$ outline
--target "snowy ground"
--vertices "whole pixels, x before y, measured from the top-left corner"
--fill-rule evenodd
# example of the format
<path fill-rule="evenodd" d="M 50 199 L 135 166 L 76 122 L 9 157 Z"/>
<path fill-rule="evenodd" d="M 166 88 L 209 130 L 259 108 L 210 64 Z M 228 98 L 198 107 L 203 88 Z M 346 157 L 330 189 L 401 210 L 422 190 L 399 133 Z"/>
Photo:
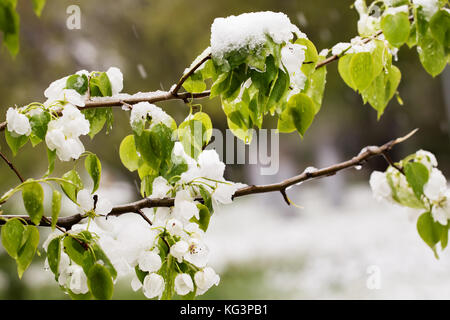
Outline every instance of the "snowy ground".
<path fill-rule="evenodd" d="M 415 224 L 402 209 L 378 203 L 373 198 L 367 185 L 347 189 L 344 201 L 338 207 L 330 201 L 322 187 L 294 189 L 290 191 L 291 198 L 304 209 L 286 209 L 280 194 L 256 196 L 238 201 L 214 216 L 209 231 L 209 242 L 212 253 L 212 264 L 219 270 L 226 270 L 227 266 L 252 263 L 266 269 L 264 283 L 291 298 L 328 299 L 350 298 L 357 299 L 409 299 L 450 298 L 450 252 L 443 252 L 439 260 L 435 259 L 433 253 L 420 239 L 415 228 Z M 373 289 L 374 280 L 379 279 L 379 289 Z M 273 265 L 272 261 L 280 261 L 279 266 Z"/>

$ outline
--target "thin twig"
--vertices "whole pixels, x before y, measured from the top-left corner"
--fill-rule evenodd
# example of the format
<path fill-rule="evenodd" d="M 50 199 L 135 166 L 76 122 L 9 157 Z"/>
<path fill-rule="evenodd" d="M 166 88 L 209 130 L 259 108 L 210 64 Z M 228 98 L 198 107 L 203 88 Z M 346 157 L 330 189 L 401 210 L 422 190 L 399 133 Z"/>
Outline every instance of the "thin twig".
<path fill-rule="evenodd" d="M 305 181 L 323 177 L 331 176 L 344 169 L 359 166 L 363 164 L 369 159 L 375 156 L 382 156 L 387 151 L 391 149 L 396 145 L 403 142 L 412 136 L 417 130 L 417 128 L 405 136 L 392 140 L 380 146 L 374 146 L 366 147 L 356 156 L 349 160 L 321 169 L 314 171 L 306 171 L 298 175 L 275 184 L 261 185 L 251 185 L 237 190 L 234 195 L 233 199 L 244 196 L 255 194 L 274 192 L 281 192 L 286 201 L 287 196 L 283 190 L 287 190 L 290 187 Z M 165 207 L 170 207 L 174 206 L 174 198 L 152 199 L 146 198 L 141 200 L 123 205 L 115 206 L 108 215 L 118 216 L 122 214 L 131 213 L 135 213 L 139 214 L 145 219 L 140 212 L 142 208 Z M 69 217 L 59 218 L 56 224 L 69 230 L 72 225 L 79 223 L 86 215 L 77 214 Z M 30 222 L 29 216 L 3 215 L 2 218 L 7 219 L 19 217 L 24 219 L 25 221 Z M 50 226 L 45 221 L 41 221 L 41 226 Z M 4 224 L 4 220 L 0 220 L 0 225 Z M 201 198 L 197 198 L 196 201 L 201 201 Z"/>
<path fill-rule="evenodd" d="M 13 164 L 13 163 L 8 160 L 4 154 L 0 152 L 0 156 L 14 172 L 19 179 L 22 183 L 25 181 L 21 175 Z"/>
<path fill-rule="evenodd" d="M 183 74 L 179 81 L 176 85 L 173 90 L 171 90 L 172 95 L 177 96 L 178 94 L 178 92 L 183 84 L 189 77 L 191 75 L 201 66 L 207 61 L 212 58 L 210 53 L 203 58 L 196 64 L 193 67 Z"/>

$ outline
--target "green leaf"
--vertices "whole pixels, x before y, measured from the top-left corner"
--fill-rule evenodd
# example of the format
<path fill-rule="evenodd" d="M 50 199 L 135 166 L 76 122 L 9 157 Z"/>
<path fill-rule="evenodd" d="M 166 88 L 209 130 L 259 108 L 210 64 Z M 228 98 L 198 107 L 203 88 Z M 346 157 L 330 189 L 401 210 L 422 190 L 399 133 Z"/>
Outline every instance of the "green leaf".
<path fill-rule="evenodd" d="M 37 137 L 39 142 L 40 141 L 44 140 L 47 132 L 48 124 L 50 122 L 51 118 L 50 114 L 47 112 L 41 112 L 41 113 L 31 116 L 29 120 L 30 124 L 32 130 L 31 137 Z M 32 144 L 36 146 L 36 143 Z"/>
<path fill-rule="evenodd" d="M 429 30 L 424 37 L 419 38 L 419 42 L 417 48 L 419 55 L 420 60 L 423 66 L 428 73 L 434 77 L 441 73 L 444 69 L 447 64 L 447 57 L 445 49 L 441 43 L 432 36 Z"/>
<path fill-rule="evenodd" d="M 413 190 L 416 195 L 419 200 L 423 194 L 423 189 L 429 178 L 429 172 L 427 168 L 422 164 L 418 162 L 408 162 L 404 167 L 405 176 L 409 184 Z"/>
<path fill-rule="evenodd" d="M 158 172 L 162 162 L 170 159 L 171 153 L 175 142 L 172 139 L 172 130 L 162 123 L 154 125 L 151 129 L 144 130 L 140 136 L 135 135 L 134 137 L 137 151 L 138 151 L 146 163 L 156 172 Z"/>
<path fill-rule="evenodd" d="M 442 226 L 437 222 L 435 222 L 430 212 L 426 212 L 421 215 L 418 219 L 417 224 L 417 229 L 420 236 L 429 247 L 435 250 L 435 245 L 439 242 L 441 238 L 441 234 L 443 230 Z"/>
<path fill-rule="evenodd" d="M 308 78 L 311 73 L 315 71 L 316 64 L 319 58 L 319 56 L 316 48 L 314 44 L 309 40 L 305 38 L 300 38 L 295 41 L 295 44 L 299 44 L 305 46 L 306 46 L 305 55 L 305 62 L 309 62 L 307 64 L 303 64 L 301 68 L 302 71 Z"/>
<path fill-rule="evenodd" d="M 347 85 L 351 88 L 356 91 L 356 87 L 350 74 L 350 63 L 352 59 L 354 54 L 346 54 L 339 59 L 338 64 L 338 71 L 341 77 Z"/>
<path fill-rule="evenodd" d="M 441 9 L 435 14 L 433 16 L 430 21 L 430 29 L 433 36 L 443 47 L 448 49 L 450 45 L 450 13 L 446 10 Z"/>
<path fill-rule="evenodd" d="M 23 245 L 18 252 L 18 258 L 16 259 L 18 271 L 19 278 L 21 278 L 25 270 L 29 267 L 36 252 L 39 241 L 39 231 L 35 226 L 29 225 L 25 227 L 22 240 Z"/>
<path fill-rule="evenodd" d="M 68 89 L 72 89 L 76 91 L 81 95 L 83 95 L 87 92 L 88 86 L 88 78 L 85 74 L 77 75 L 79 74 L 75 74 L 68 77 L 66 83 L 66 88 Z"/>
<path fill-rule="evenodd" d="M 122 141 L 119 148 L 119 153 L 122 163 L 128 170 L 132 172 L 138 169 L 139 167 L 139 157 L 137 153 L 134 136 L 132 135 L 127 135 Z"/>
<path fill-rule="evenodd" d="M 197 206 L 199 210 L 199 217 L 198 221 L 195 217 L 193 217 L 193 221 L 197 223 L 202 230 L 206 232 L 208 228 L 211 216 L 211 214 L 207 206 L 206 206 L 202 204 L 197 204 Z"/>
<path fill-rule="evenodd" d="M 84 294 L 77 294 L 73 293 L 69 288 L 68 293 L 72 300 L 89 300 L 93 297 L 92 296 L 91 292 L 88 292 Z"/>
<path fill-rule="evenodd" d="M 354 54 L 350 62 L 349 69 L 350 76 L 355 86 L 359 91 L 363 91 L 368 88 L 372 81 L 374 77 L 374 68 L 373 61 L 371 53 L 367 52 L 361 52 Z"/>
<path fill-rule="evenodd" d="M 44 199 L 44 192 L 42 187 L 39 183 L 35 182 L 30 182 L 22 185 L 22 195 L 23 201 L 25 208 L 29 215 L 32 223 L 38 225 L 42 218 L 44 211 L 43 203 Z"/>
<path fill-rule="evenodd" d="M 33 8 L 34 11 L 37 16 L 40 17 L 41 15 L 41 13 L 45 5 L 46 1 L 47 0 L 32 0 Z"/>
<path fill-rule="evenodd" d="M 107 269 L 103 266 L 99 264 L 95 264 L 95 265 L 91 267 L 87 276 L 88 280 L 88 286 L 91 292 L 96 299 L 103 300 L 108 300 L 112 298 L 113 292 L 113 281 L 110 274 Z"/>
<path fill-rule="evenodd" d="M 145 278 L 149 273 L 150 272 L 145 272 L 141 270 L 140 270 L 138 265 L 136 265 L 135 268 L 135 272 L 137 277 L 141 283 L 143 283 Z"/>
<path fill-rule="evenodd" d="M 315 109 L 313 101 L 306 94 L 300 93 L 291 97 L 287 103 L 286 108 L 281 114 L 278 123 L 278 130 L 281 132 L 291 132 L 297 130 L 302 137 L 311 124 L 314 118 L 315 113 Z"/>
<path fill-rule="evenodd" d="M 410 31 L 410 24 L 408 14 L 404 12 L 398 12 L 400 13 L 384 15 L 381 20 L 381 27 L 386 39 L 391 45 L 395 47 L 399 47 L 405 43 L 408 39 Z"/>
<path fill-rule="evenodd" d="M 93 189 L 92 192 L 93 193 L 98 189 L 101 177 L 101 171 L 102 169 L 100 161 L 98 157 L 94 154 L 89 154 L 85 159 L 85 167 L 87 171 L 91 177 L 94 183 Z"/>
<path fill-rule="evenodd" d="M 82 112 L 87 120 L 88 120 L 90 124 L 90 128 L 89 135 L 92 140 L 96 134 L 100 132 L 111 117 L 112 116 L 112 112 L 111 108 L 90 108 L 88 109 L 82 110 Z"/>
<path fill-rule="evenodd" d="M 65 194 L 75 203 L 77 203 L 77 195 L 79 191 L 83 189 L 83 184 L 78 172 L 73 169 L 63 175 L 62 178 L 63 179 L 70 181 L 72 183 L 66 182 L 61 182 L 60 184 Z"/>
<path fill-rule="evenodd" d="M 48 167 L 47 171 L 44 176 L 46 177 L 50 175 L 54 170 L 54 168 L 56 157 L 56 149 L 54 150 L 53 151 L 47 148 L 46 149 L 47 151 Z"/>
<path fill-rule="evenodd" d="M 192 74 L 183 84 L 184 89 L 188 92 L 192 93 L 196 93 L 203 92 L 206 88 L 206 84 L 203 79 L 202 73 L 197 71 Z"/>
<path fill-rule="evenodd" d="M 55 279 L 58 279 L 59 273 L 59 268 L 61 253 L 61 236 L 60 236 L 51 240 L 47 248 L 47 259 L 50 270 L 54 273 L 55 277 Z"/>
<path fill-rule="evenodd" d="M 15 218 L 7 221 L 3 227 L 2 225 L 1 232 L 1 238 L 3 246 L 7 252 L 12 258 L 17 259 L 19 250 L 22 244 L 22 240 L 23 234 L 25 230 L 25 227 L 19 219 Z"/>
<path fill-rule="evenodd" d="M 97 72 L 91 77 L 90 82 L 90 92 L 91 96 L 112 96 L 112 90 L 110 81 L 106 73 L 104 72 Z"/>
<path fill-rule="evenodd" d="M 5 137 L 6 141 L 12 152 L 14 156 L 16 156 L 18 151 L 21 147 L 25 145 L 28 140 L 28 136 L 25 135 L 17 136 L 6 129 L 5 132 Z"/>
<path fill-rule="evenodd" d="M 178 131 L 178 136 L 181 142 L 186 153 L 193 158 L 196 159 L 203 149 L 207 144 L 210 140 L 212 135 L 212 124 L 210 119 L 207 114 L 202 112 L 198 112 L 189 119 L 180 124 Z"/>
<path fill-rule="evenodd" d="M 3 31 L 3 40 L 7 48 L 12 56 L 15 57 L 19 50 L 19 32 L 20 18 L 15 8 L 16 6 L 16 1 L 3 1 L 0 5 L 0 30 Z"/>
<path fill-rule="evenodd" d="M 117 276 L 117 272 L 107 255 L 105 253 L 97 243 L 95 243 L 91 245 L 91 247 L 94 253 L 97 262 L 98 261 L 102 261 L 103 264 L 106 268 L 114 280 Z"/>
<path fill-rule="evenodd" d="M 401 79 L 401 74 L 399 69 L 392 65 L 385 72 L 381 72 L 374 80 L 370 86 L 364 91 L 361 94 L 364 100 L 368 102 L 374 109 L 378 111 L 378 118 L 380 118 L 388 104 L 396 92 Z"/>
<path fill-rule="evenodd" d="M 320 110 L 322 103 L 323 96 L 325 88 L 326 80 L 326 75 L 327 73 L 326 66 L 322 67 L 314 71 L 308 80 L 306 89 L 305 94 L 313 100 L 315 109 L 315 114 L 317 114 Z"/>
<path fill-rule="evenodd" d="M 83 240 L 76 239 L 72 236 L 66 236 L 63 241 L 64 249 L 64 250 L 72 261 L 73 261 L 77 264 L 83 267 L 85 263 L 85 252 L 87 252 L 87 248 L 84 247 L 80 242 L 84 243 Z"/>
<path fill-rule="evenodd" d="M 164 264 L 159 272 L 161 276 L 165 279 L 165 289 L 161 297 L 161 300 L 169 300 L 173 297 L 175 293 L 174 286 L 174 281 L 177 274 L 174 269 L 175 269 L 175 262 L 173 256 L 169 255 L 167 257 L 166 264 Z"/>
<path fill-rule="evenodd" d="M 423 202 L 417 198 L 412 188 L 406 188 L 401 182 L 401 178 L 394 176 L 401 174 L 398 172 L 389 172 L 386 176 L 392 192 L 392 196 L 394 200 L 403 206 L 416 209 L 425 209 L 425 206 Z"/>
<path fill-rule="evenodd" d="M 52 225 L 51 223 L 52 230 L 54 230 L 58 219 L 61 207 L 61 194 L 59 191 L 55 190 L 53 190 L 52 199 Z"/>

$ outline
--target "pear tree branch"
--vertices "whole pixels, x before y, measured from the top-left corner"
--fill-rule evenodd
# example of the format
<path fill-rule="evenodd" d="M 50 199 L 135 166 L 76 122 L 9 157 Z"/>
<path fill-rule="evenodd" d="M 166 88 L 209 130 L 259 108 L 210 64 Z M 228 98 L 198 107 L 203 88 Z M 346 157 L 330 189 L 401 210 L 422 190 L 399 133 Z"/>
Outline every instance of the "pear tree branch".
<path fill-rule="evenodd" d="M 283 196 L 286 202 L 290 202 L 285 192 L 291 187 L 306 181 L 334 175 L 340 171 L 345 169 L 363 165 L 371 158 L 378 156 L 385 156 L 386 152 L 390 150 L 395 146 L 402 143 L 416 133 L 418 129 L 416 129 L 402 137 L 392 140 L 380 146 L 368 146 L 362 149 L 360 153 L 349 160 L 320 169 L 313 171 L 306 171 L 298 175 L 282 181 L 278 183 L 263 185 L 255 185 L 247 186 L 237 190 L 232 199 L 249 195 L 256 194 L 274 192 L 280 192 Z M 141 215 L 150 225 L 151 222 L 142 211 L 143 208 L 166 207 L 170 207 L 174 206 L 174 198 L 170 198 L 154 199 L 146 198 L 141 200 L 122 205 L 115 206 L 108 215 L 117 216 L 128 213 L 135 213 Z M 59 218 L 56 225 L 67 230 L 71 229 L 71 227 L 87 217 L 85 214 L 76 214 L 71 216 Z M 2 215 L 0 218 L 0 225 L 5 223 L 8 219 L 17 218 L 21 218 L 28 223 L 31 223 L 30 218 L 24 215 Z M 51 218 L 43 217 L 39 225 L 46 227 L 51 226 Z M 199 197 L 196 201 L 203 201 Z M 389 160 L 387 164 L 391 165 Z"/>

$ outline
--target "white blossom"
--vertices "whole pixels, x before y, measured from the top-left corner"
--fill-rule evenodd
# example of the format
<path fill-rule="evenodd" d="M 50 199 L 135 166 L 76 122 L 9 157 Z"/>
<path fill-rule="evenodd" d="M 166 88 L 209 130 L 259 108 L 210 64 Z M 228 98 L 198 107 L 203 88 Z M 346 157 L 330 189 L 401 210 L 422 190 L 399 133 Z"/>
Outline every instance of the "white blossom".
<path fill-rule="evenodd" d="M 174 207 L 173 211 L 174 217 L 182 221 L 189 221 L 194 215 L 199 220 L 199 210 L 194 202 L 192 198 L 186 190 L 181 190 L 176 193 L 174 203 Z"/>
<path fill-rule="evenodd" d="M 136 275 L 134 275 L 134 277 L 132 279 L 131 284 L 132 290 L 136 292 L 137 291 L 141 288 L 142 288 L 142 284 L 140 280 L 138 279 Z"/>
<path fill-rule="evenodd" d="M 205 243 L 202 240 L 194 238 L 190 238 L 188 245 L 188 249 L 184 256 L 183 256 L 185 260 L 191 263 L 200 268 L 204 267 L 207 264 L 209 256 L 209 250 Z"/>
<path fill-rule="evenodd" d="M 429 171 L 431 171 L 433 167 L 437 167 L 438 164 L 435 156 L 431 152 L 423 150 L 418 150 L 415 155 L 415 159 L 422 164 L 426 166 Z"/>
<path fill-rule="evenodd" d="M 19 113 L 16 109 L 12 108 L 8 108 L 6 116 L 7 126 L 7 130 L 20 136 L 20 135 L 24 135 L 29 136 L 31 133 L 31 128 L 29 120 L 26 115 Z"/>
<path fill-rule="evenodd" d="M 170 254 L 175 258 L 176 258 L 179 263 L 181 263 L 183 260 L 184 255 L 188 252 L 189 248 L 189 244 L 185 241 L 181 240 L 171 246 L 170 250 Z"/>
<path fill-rule="evenodd" d="M 436 168 L 432 168 L 429 178 L 427 182 L 424 186 L 424 193 L 427 198 L 433 201 L 439 201 L 444 195 L 447 189 L 446 180 L 446 179 L 440 170 Z"/>
<path fill-rule="evenodd" d="M 152 251 L 145 251 L 143 252 L 142 252 L 138 259 L 138 261 L 139 269 L 143 271 L 153 272 L 157 272 L 161 267 L 162 264 L 160 256 L 156 253 Z"/>
<path fill-rule="evenodd" d="M 56 153 L 61 161 L 68 161 L 71 159 L 78 159 L 85 150 L 83 145 L 79 139 L 79 136 L 88 134 L 90 126 L 88 120 L 86 120 L 84 116 L 75 106 L 69 104 L 65 106 L 61 117 L 55 120 L 51 120 L 48 125 L 47 133 L 45 139 L 47 145 L 50 150 L 56 150 Z"/>
<path fill-rule="evenodd" d="M 306 46 L 297 44 L 293 44 L 289 42 L 281 49 L 281 60 L 283 64 L 287 70 L 289 74 L 290 81 L 292 86 L 301 91 L 304 87 L 307 79 L 301 70 L 301 67 L 305 59 L 305 54 Z"/>
<path fill-rule="evenodd" d="M 123 75 L 120 69 L 116 67 L 110 67 L 106 72 L 111 84 L 112 94 L 113 96 L 121 92 L 123 88 Z"/>
<path fill-rule="evenodd" d="M 370 180 L 369 182 L 374 196 L 378 201 L 391 199 L 392 195 L 392 191 L 390 186 L 387 180 L 385 172 L 375 171 L 371 173 Z"/>
<path fill-rule="evenodd" d="M 162 276 L 155 273 L 151 273 L 144 278 L 143 287 L 143 292 L 146 297 L 150 299 L 156 297 L 160 297 L 164 291 L 165 285 L 164 280 Z"/>
<path fill-rule="evenodd" d="M 152 195 L 148 198 L 153 199 L 163 198 L 166 197 L 168 192 L 170 191 L 172 187 L 170 186 L 165 178 L 161 176 L 160 176 L 156 178 L 155 178 L 152 185 Z"/>
<path fill-rule="evenodd" d="M 183 230 L 183 223 L 176 219 L 171 219 L 167 221 L 166 228 L 168 232 L 172 235 L 176 235 L 179 236 L 183 235 L 184 231 Z"/>
<path fill-rule="evenodd" d="M 200 168 L 200 173 L 201 177 L 204 177 L 209 179 L 218 180 L 222 180 L 225 168 L 225 164 L 220 160 L 218 153 L 214 150 L 204 150 L 199 154 L 198 159 L 198 164 Z"/>
<path fill-rule="evenodd" d="M 194 285 L 192 279 L 190 275 L 185 273 L 183 273 L 177 275 L 174 282 L 175 286 L 175 290 L 177 294 L 183 296 L 194 290 Z"/>
<path fill-rule="evenodd" d="M 83 189 L 78 192 L 77 197 L 77 202 L 84 211 L 87 212 L 94 210 L 94 196 L 87 189 Z M 95 213 L 99 215 L 106 215 L 111 212 L 113 206 L 110 200 L 102 197 L 98 197 L 97 203 L 95 205 Z"/>
<path fill-rule="evenodd" d="M 220 281 L 220 278 L 216 273 L 211 267 L 207 267 L 195 273 L 194 278 L 195 283 L 197 286 L 197 295 L 200 295 L 204 293 L 208 290 L 214 285 L 218 285 Z"/>

